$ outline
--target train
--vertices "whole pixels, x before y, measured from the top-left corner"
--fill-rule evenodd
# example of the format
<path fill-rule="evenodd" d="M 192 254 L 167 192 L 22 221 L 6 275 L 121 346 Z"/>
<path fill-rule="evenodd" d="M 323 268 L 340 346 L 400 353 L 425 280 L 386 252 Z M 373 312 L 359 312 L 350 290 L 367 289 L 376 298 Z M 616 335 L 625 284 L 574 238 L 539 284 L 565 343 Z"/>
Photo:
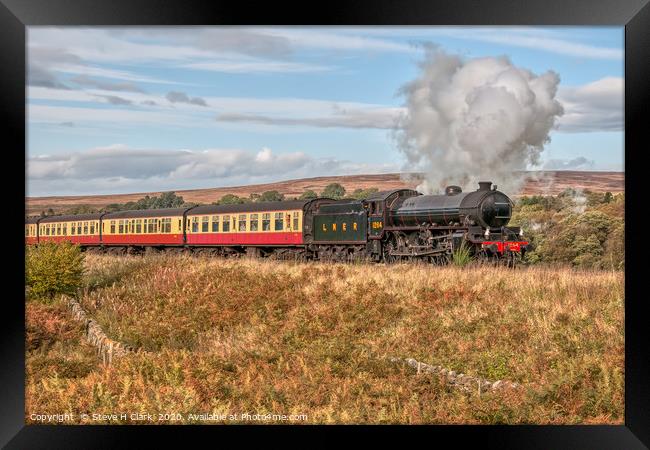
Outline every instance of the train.
<path fill-rule="evenodd" d="M 134 254 L 151 251 L 188 252 L 227 256 L 268 257 L 278 259 L 337 261 L 363 260 L 388 263 L 411 260 L 437 264 L 448 264 L 460 248 L 471 258 L 489 261 L 504 261 L 510 264 L 521 260 L 531 244 L 523 238 L 523 230 L 519 227 L 508 227 L 514 202 L 490 181 L 479 182 L 476 191 L 465 192 L 458 186 L 448 186 L 442 195 L 425 195 L 413 189 L 395 189 L 377 192 L 363 200 L 337 200 L 324 197 L 302 200 L 221 205 L 205 205 L 176 208 L 122 211 L 75 215 L 58 215 L 26 218 L 25 237 L 27 245 L 66 241 L 80 245 L 82 249 L 122 254 Z"/>

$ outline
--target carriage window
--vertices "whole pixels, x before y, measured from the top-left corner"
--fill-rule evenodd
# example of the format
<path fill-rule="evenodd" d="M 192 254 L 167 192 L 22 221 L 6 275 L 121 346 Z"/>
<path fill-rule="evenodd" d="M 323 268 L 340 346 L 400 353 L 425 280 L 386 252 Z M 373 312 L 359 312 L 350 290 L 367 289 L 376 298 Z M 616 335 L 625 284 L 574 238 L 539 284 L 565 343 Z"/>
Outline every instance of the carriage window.
<path fill-rule="evenodd" d="M 279 212 L 281 213 L 275 213 L 275 224 L 274 229 L 275 231 L 279 231 L 283 230 L 283 213 Z"/>
<path fill-rule="evenodd" d="M 171 233 L 171 218 L 165 218 L 163 219 L 162 220 L 162 233 Z"/>
<path fill-rule="evenodd" d="M 95 222 L 91 222 L 90 225 L 90 234 L 93 235 L 95 234 Z M 65 233 L 65 228 L 64 231 Z"/>
<path fill-rule="evenodd" d="M 123 234 L 124 232 L 124 220 L 119 220 L 118 225 L 118 232 L 119 234 Z"/>
<path fill-rule="evenodd" d="M 156 219 L 149 219 L 148 228 L 148 233 L 157 233 L 157 224 Z"/>
<path fill-rule="evenodd" d="M 71 223 L 71 235 L 75 235 L 76 233 L 76 225 L 75 223 Z"/>
<path fill-rule="evenodd" d="M 25 226 L 25 236 L 28 237 L 29 235 L 29 227 L 27 226 Z"/>
<path fill-rule="evenodd" d="M 213 233 L 219 231 L 219 216 L 212 216 L 212 226 L 211 230 Z"/>
<path fill-rule="evenodd" d="M 270 213 L 264 213 L 262 216 L 262 230 L 265 231 L 270 231 L 271 227 L 270 226 Z"/>
<path fill-rule="evenodd" d="M 239 216 L 239 225 L 238 230 L 241 231 L 246 231 L 246 215 L 244 214 L 240 215 Z"/>
<path fill-rule="evenodd" d="M 225 232 L 229 232 L 230 230 L 230 217 L 229 215 L 225 215 L 224 217 L 223 215 L 222 231 Z"/>
<path fill-rule="evenodd" d="M 83 223 L 79 222 L 77 224 L 77 234 L 80 235 L 82 234 L 82 224 Z"/>
<path fill-rule="evenodd" d="M 297 211 L 293 213 L 293 228 L 294 230 L 298 230 L 299 228 L 299 211 L 298 213 Z"/>
<path fill-rule="evenodd" d="M 198 217 L 193 217 L 192 220 L 192 230 L 191 228 L 192 233 L 197 233 L 199 228 L 198 227 Z"/>
<path fill-rule="evenodd" d="M 207 216 L 203 216 L 202 219 L 201 230 L 203 233 L 207 233 L 209 230 L 209 217 Z"/>
<path fill-rule="evenodd" d="M 142 231 L 142 219 L 138 219 L 136 222 L 136 228 L 135 232 L 138 234 L 140 234 Z"/>
<path fill-rule="evenodd" d="M 64 237 L 65 236 L 67 236 L 67 224 L 63 224 L 62 227 Z"/>
<path fill-rule="evenodd" d="M 251 214 L 250 219 L 250 231 L 258 231 L 259 225 L 259 215 L 257 214 Z"/>

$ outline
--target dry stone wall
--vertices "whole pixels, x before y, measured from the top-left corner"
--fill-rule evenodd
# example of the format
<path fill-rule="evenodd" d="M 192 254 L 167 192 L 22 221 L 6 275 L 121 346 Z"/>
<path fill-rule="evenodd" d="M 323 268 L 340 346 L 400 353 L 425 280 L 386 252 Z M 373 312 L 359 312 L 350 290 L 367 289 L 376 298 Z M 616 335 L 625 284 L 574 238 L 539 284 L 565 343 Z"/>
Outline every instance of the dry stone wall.
<path fill-rule="evenodd" d="M 435 366 L 420 362 L 412 358 L 399 358 L 391 357 L 389 360 L 396 363 L 403 363 L 417 370 L 418 374 L 423 373 L 427 373 L 439 376 L 445 378 L 448 384 L 454 387 L 467 392 L 475 392 L 480 395 L 483 392 L 493 391 L 505 389 L 519 389 L 523 386 L 517 383 L 503 380 L 491 381 L 482 378 L 470 376 L 465 374 L 456 372 L 439 366 Z"/>
<path fill-rule="evenodd" d="M 74 319 L 84 324 L 85 332 L 85 336 L 88 342 L 95 347 L 104 364 L 110 365 L 114 358 L 119 358 L 134 353 L 147 353 L 141 349 L 137 349 L 109 338 L 104 332 L 101 327 L 94 319 L 90 318 L 86 312 L 74 298 L 67 296 L 62 297 L 71 311 Z"/>

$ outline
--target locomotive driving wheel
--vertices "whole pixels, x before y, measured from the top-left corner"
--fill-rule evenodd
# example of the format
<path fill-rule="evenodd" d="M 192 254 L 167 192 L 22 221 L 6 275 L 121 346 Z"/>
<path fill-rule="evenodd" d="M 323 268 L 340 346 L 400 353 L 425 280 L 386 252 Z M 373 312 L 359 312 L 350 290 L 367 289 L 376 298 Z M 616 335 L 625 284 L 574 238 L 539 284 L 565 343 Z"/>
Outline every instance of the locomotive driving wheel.
<path fill-rule="evenodd" d="M 394 254 L 397 250 L 398 246 L 395 237 L 390 234 L 387 239 L 383 244 L 382 254 L 383 260 L 386 264 L 392 264 L 398 261 L 399 257 Z"/>

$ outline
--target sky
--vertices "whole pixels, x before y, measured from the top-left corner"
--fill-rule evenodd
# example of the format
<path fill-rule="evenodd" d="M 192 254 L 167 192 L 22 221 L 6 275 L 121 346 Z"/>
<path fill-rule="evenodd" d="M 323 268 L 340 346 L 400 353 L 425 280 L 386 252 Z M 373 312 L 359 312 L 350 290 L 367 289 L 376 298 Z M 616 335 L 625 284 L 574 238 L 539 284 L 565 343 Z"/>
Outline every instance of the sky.
<path fill-rule="evenodd" d="M 560 78 L 556 96 L 564 111 L 553 126 L 537 165 L 525 167 L 534 170 L 623 170 L 624 143 L 624 27 L 128 27 L 29 27 L 27 35 L 27 196 L 108 194 L 243 185 L 315 176 L 415 171 L 394 141 L 398 118 L 407 112 L 403 87 L 419 76 L 426 46 L 433 46 L 467 60 L 489 57 L 505 57 L 515 66 L 539 75 L 551 71 Z"/>

